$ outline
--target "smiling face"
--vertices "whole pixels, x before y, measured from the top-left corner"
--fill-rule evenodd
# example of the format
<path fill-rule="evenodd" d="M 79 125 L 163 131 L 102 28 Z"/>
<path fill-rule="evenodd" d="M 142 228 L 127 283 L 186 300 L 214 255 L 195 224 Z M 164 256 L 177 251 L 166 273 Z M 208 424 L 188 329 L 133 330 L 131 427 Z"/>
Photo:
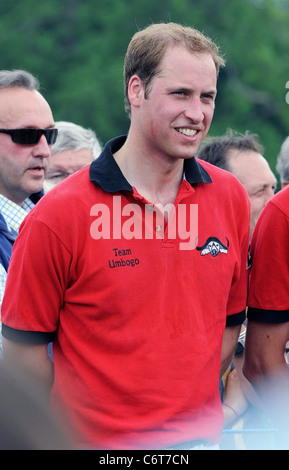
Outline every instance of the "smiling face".
<path fill-rule="evenodd" d="M 193 54 L 184 47 L 174 47 L 167 51 L 161 63 L 160 72 L 152 81 L 146 93 L 143 84 L 137 75 L 132 76 L 129 87 L 129 97 L 132 107 L 131 120 L 140 143 L 144 146 L 147 152 L 152 152 L 161 156 L 166 159 L 177 159 L 190 158 L 194 156 L 200 144 L 208 132 L 213 117 L 216 92 L 217 74 L 215 64 L 210 54 Z"/>
<path fill-rule="evenodd" d="M 28 196 L 41 190 L 43 186 L 43 182 L 47 171 L 47 160 L 51 153 L 51 147 L 47 143 L 45 136 L 43 134 L 37 145 L 20 145 L 13 142 L 10 135 L 0 133 L 0 193 L 17 204 L 21 204 Z M 48 104 L 41 94 L 33 89 L 33 91 L 22 88 L 4 88 L 0 90 L 0 128 L 5 129 L 17 129 L 30 127 L 44 129 L 54 127 L 54 123 L 52 113 Z"/>

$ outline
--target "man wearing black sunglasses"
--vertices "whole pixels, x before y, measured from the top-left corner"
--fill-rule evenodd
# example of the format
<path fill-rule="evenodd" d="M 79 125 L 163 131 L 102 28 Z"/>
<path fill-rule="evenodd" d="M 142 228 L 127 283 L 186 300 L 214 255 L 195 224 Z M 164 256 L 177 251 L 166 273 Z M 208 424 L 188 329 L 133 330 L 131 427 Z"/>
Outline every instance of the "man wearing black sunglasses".
<path fill-rule="evenodd" d="M 46 175 L 48 166 L 48 159 L 51 153 L 51 145 L 55 142 L 57 135 L 51 110 L 47 102 L 39 92 L 39 82 L 33 75 L 28 72 L 20 70 L 8 71 L 0 71 L 0 214 L 1 218 L 0 231 L 0 307 L 2 299 L 12 247 L 20 225 L 24 218 L 42 195 L 44 179 Z"/>

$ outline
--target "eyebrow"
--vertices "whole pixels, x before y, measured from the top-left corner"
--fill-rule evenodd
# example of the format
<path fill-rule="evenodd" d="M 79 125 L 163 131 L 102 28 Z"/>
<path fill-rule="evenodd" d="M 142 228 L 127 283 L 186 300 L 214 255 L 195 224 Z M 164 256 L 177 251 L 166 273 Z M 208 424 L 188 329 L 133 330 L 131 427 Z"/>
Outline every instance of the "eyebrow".
<path fill-rule="evenodd" d="M 188 94 L 189 94 L 195 91 L 193 90 L 195 89 L 183 86 L 179 86 L 175 85 L 177 86 L 168 87 L 168 90 L 169 92 L 178 91 Z M 200 93 L 203 94 L 211 94 L 215 96 L 217 95 L 217 90 L 216 88 L 212 88 L 214 89 L 204 90 Z"/>
<path fill-rule="evenodd" d="M 21 128 L 32 129 L 53 129 L 55 128 L 55 124 L 53 124 L 45 127 L 41 127 L 33 125 L 22 126 Z"/>

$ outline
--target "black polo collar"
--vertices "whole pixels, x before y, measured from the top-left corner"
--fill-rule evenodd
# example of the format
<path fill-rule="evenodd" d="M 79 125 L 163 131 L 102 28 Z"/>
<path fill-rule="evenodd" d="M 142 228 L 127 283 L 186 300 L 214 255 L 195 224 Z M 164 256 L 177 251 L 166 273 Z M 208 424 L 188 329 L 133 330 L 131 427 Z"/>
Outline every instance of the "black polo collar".
<path fill-rule="evenodd" d="M 115 160 L 113 154 L 122 147 L 126 139 L 126 135 L 121 137 L 117 137 L 107 142 L 102 152 L 98 158 L 92 162 L 89 172 L 90 180 L 95 184 L 101 187 L 104 191 L 112 193 L 122 191 L 127 191 L 134 192 L 132 187 L 125 178 Z M 211 183 L 212 181 L 210 176 L 200 163 L 196 161 L 194 157 L 190 159 L 184 159 L 184 172 L 186 180 L 192 185 L 200 182 L 207 183 Z"/>

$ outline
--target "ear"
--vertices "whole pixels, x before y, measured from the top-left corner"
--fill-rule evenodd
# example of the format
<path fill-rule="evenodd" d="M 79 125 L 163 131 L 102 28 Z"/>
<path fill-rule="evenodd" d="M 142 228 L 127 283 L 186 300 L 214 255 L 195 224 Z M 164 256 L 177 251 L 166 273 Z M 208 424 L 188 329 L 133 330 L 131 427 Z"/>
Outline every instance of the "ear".
<path fill-rule="evenodd" d="M 144 96 L 144 89 L 142 80 L 140 79 L 138 75 L 133 75 L 130 80 L 129 82 L 128 89 L 128 97 L 131 104 L 131 106 L 138 107 L 140 106 L 141 101 Z"/>

